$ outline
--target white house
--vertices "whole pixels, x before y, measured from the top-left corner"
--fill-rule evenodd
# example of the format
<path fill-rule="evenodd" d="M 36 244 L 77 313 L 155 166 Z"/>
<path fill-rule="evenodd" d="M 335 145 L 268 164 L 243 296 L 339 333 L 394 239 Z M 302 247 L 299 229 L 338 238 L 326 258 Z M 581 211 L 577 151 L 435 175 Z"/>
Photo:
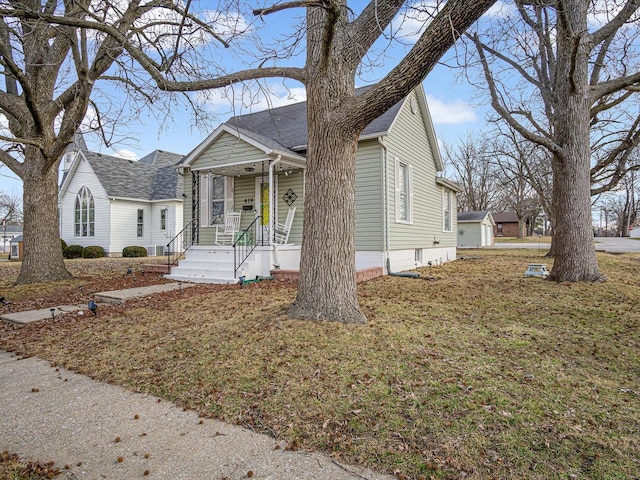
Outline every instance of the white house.
<path fill-rule="evenodd" d="M 487 211 L 470 211 L 466 212 L 458 212 L 457 219 L 458 224 L 457 235 L 458 248 L 479 248 L 487 246 L 492 246 L 494 243 L 493 231 L 496 224 L 491 213 Z"/>
<path fill-rule="evenodd" d="M 240 277 L 279 275 L 285 270 L 298 271 L 303 229 L 307 136 L 306 101 L 281 107 L 231 118 L 216 129 L 178 165 L 184 177 L 184 224 L 189 234 L 185 259 L 172 269 L 169 278 L 186 281 L 219 283 L 236 281 Z M 456 194 L 460 187 L 441 177 L 443 166 L 424 91 L 420 85 L 404 99 L 369 124 L 360 135 L 356 156 L 355 227 L 356 269 L 362 272 L 374 270 L 380 275 L 456 259 Z M 219 233 L 227 220 L 240 215 L 238 231 L 225 242 L 219 240 Z"/>
<path fill-rule="evenodd" d="M 147 248 L 148 256 L 164 255 L 165 246 L 183 227 L 183 183 L 175 168 L 175 164 L 181 160 L 182 155 L 156 150 L 138 161 L 134 161 L 88 151 L 80 138 L 73 147 L 65 154 L 62 181 L 59 191 L 60 236 L 69 245 L 74 244 L 84 246 L 96 245 L 103 247 L 108 256 L 121 256 L 124 246 L 142 246 Z"/>

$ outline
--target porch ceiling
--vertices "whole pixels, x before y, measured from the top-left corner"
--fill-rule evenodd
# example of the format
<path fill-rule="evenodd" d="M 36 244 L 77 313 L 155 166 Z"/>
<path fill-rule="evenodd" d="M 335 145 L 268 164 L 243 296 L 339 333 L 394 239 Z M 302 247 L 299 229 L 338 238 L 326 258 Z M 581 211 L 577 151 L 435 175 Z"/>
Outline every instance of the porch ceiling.
<path fill-rule="evenodd" d="M 233 162 L 194 169 L 193 172 L 206 173 L 223 176 L 257 176 L 264 174 L 265 177 L 269 175 L 269 160 L 255 161 L 246 160 L 244 161 Z M 305 165 L 303 161 L 286 160 L 282 159 L 275 167 L 275 174 L 290 172 L 296 170 L 304 169 Z"/>

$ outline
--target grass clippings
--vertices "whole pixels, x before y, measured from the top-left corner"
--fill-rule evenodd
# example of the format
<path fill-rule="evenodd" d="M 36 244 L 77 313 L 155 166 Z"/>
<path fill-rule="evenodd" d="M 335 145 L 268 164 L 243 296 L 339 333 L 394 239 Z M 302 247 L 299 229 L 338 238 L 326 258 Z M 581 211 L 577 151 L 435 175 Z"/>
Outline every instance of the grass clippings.
<path fill-rule="evenodd" d="M 240 289 L 237 285 L 167 297 L 172 301 L 127 304 L 97 318 L 74 317 L 17 328 L 2 326 L 0 345 L 15 352 L 37 356 L 92 377 L 153 394 L 200 413 L 264 432 L 286 442 L 288 449 L 322 450 L 342 461 L 358 463 L 408 479 L 571 478 L 637 478 L 640 467 L 640 299 L 640 255 L 598 255 L 601 268 L 610 280 L 605 283 L 554 283 L 523 276 L 527 263 L 552 263 L 536 250 L 473 251 L 467 259 L 420 271 L 436 280 L 382 277 L 359 285 L 360 305 L 370 322 L 363 326 L 289 320 L 284 313 L 295 296 L 295 285 L 287 282 L 263 282 Z"/>

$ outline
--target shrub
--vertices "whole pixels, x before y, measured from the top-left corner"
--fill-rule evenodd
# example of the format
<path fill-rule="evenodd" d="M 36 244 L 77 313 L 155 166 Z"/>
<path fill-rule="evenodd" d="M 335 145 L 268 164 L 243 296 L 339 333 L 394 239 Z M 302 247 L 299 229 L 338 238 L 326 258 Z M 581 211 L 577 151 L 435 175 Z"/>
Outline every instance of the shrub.
<path fill-rule="evenodd" d="M 145 247 L 139 246 L 128 246 L 123 249 L 122 254 L 123 257 L 146 257 L 147 255 L 147 251 Z"/>
<path fill-rule="evenodd" d="M 63 251 L 67 248 L 67 243 L 62 239 L 60 239 L 61 243 L 61 247 Z"/>
<path fill-rule="evenodd" d="M 82 254 L 83 258 L 100 258 L 105 257 L 105 252 L 103 248 L 104 247 L 96 246 L 88 246 L 83 249 L 83 253 Z"/>
<path fill-rule="evenodd" d="M 81 258 L 83 254 L 83 247 L 79 245 L 68 245 L 63 251 L 63 257 L 67 259 L 72 259 Z"/>

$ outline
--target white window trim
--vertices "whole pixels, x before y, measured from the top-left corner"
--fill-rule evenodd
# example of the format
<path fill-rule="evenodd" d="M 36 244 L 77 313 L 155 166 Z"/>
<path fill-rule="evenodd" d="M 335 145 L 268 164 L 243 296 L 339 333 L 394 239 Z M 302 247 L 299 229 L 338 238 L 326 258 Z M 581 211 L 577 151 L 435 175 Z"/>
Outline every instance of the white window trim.
<path fill-rule="evenodd" d="M 210 214 L 209 210 L 212 199 L 210 197 L 210 178 L 216 175 L 212 174 L 205 174 L 201 176 L 201 201 L 200 222 L 202 227 L 214 227 L 217 225 L 210 223 Z M 234 178 L 224 176 L 225 181 L 224 186 L 224 215 L 234 210 Z M 219 225 L 223 225 L 224 223 L 218 224 Z"/>
<path fill-rule="evenodd" d="M 73 232 L 75 238 L 95 238 L 95 202 L 92 194 L 88 187 L 82 186 L 75 198 L 74 205 L 74 213 Z M 82 218 L 83 210 L 83 204 L 82 199 L 86 198 L 87 203 L 86 206 L 86 222 L 83 222 Z M 87 235 L 83 235 L 83 227 L 86 224 Z M 79 211 L 80 216 L 78 221 L 75 220 Z M 91 219 L 91 213 L 93 213 L 93 222 Z"/>
<path fill-rule="evenodd" d="M 442 203 L 442 232 L 449 233 L 453 231 L 453 215 L 452 211 L 453 207 L 452 191 L 446 188 L 443 188 Z M 447 203 L 449 210 L 449 229 L 446 228 L 446 213 Z"/>
<path fill-rule="evenodd" d="M 395 217 L 396 223 L 407 224 L 413 225 L 414 190 L 413 187 L 413 168 L 411 164 L 402 161 L 397 157 L 395 157 Z M 406 167 L 406 177 L 407 190 L 406 194 L 407 200 L 407 219 L 401 219 L 401 199 L 400 201 L 401 191 L 399 181 L 399 174 L 401 166 Z"/>

